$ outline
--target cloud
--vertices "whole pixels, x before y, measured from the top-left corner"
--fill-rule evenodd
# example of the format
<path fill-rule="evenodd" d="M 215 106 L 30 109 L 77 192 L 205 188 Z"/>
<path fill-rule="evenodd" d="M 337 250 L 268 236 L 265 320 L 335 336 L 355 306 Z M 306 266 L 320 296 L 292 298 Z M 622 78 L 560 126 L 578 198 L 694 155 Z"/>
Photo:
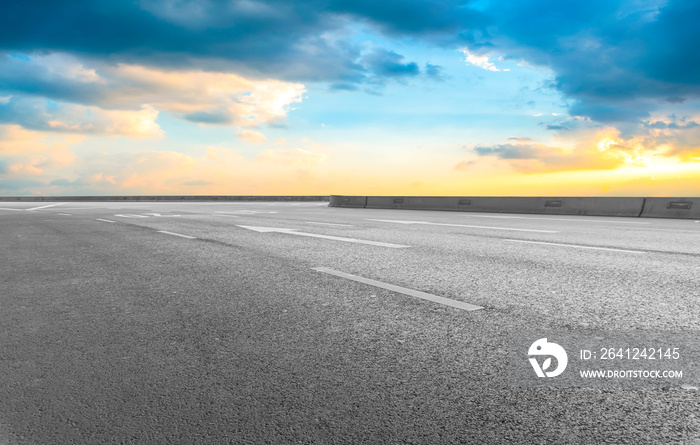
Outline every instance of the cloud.
<path fill-rule="evenodd" d="M 259 132 L 251 130 L 242 130 L 236 133 L 238 138 L 247 142 L 254 143 L 259 143 L 267 141 L 265 135 Z"/>
<path fill-rule="evenodd" d="M 497 72 L 502 70 L 498 69 L 493 63 L 489 61 L 488 55 L 480 55 L 470 52 L 468 48 L 465 47 L 459 50 L 465 55 L 465 61 L 467 64 L 476 66 L 485 70 L 490 71 Z"/>
<path fill-rule="evenodd" d="M 668 122 L 661 120 L 651 121 L 643 122 L 643 125 L 648 128 L 660 130 L 665 129 L 671 129 L 675 130 L 690 129 L 700 127 L 700 124 L 694 121 L 682 122 L 683 123 L 672 122 Z"/>
<path fill-rule="evenodd" d="M 29 97 L 13 97 L 7 104 L 0 104 L 0 124 L 17 124 L 27 129 L 62 133 L 91 134 L 109 136 L 123 136 L 133 138 L 160 137 L 163 133 L 156 121 L 159 112 L 148 105 L 143 105 L 137 110 L 106 110 L 93 106 L 87 106 L 72 104 L 52 104 L 44 99 Z"/>
<path fill-rule="evenodd" d="M 552 86 L 572 100 L 570 114 L 586 116 L 598 122 L 609 123 L 637 122 L 647 119 L 655 111 L 700 95 L 700 56 L 695 49 L 700 33 L 695 21 L 700 13 L 700 3 L 679 0 L 619 1 L 596 0 L 575 3 L 552 0 L 526 0 L 496 4 L 486 12 L 494 20 L 489 35 L 481 44 L 488 43 L 514 59 L 522 59 L 532 64 L 549 67 L 555 76 Z"/>
<path fill-rule="evenodd" d="M 421 72 L 418 66 L 415 62 L 404 63 L 404 57 L 394 52 L 379 48 L 374 48 L 367 53 L 363 58 L 364 63 L 379 79 L 390 78 L 396 78 L 416 76 Z"/>
<path fill-rule="evenodd" d="M 255 77 L 271 77 L 298 82 L 321 81 L 341 83 L 356 83 L 366 81 L 368 68 L 360 63 L 361 51 L 343 37 L 361 22 L 385 33 L 412 35 L 427 32 L 434 36 L 453 36 L 460 27 L 460 18 L 466 19 L 473 14 L 455 2 L 442 6 L 430 0 L 416 0 L 409 2 L 365 2 L 330 0 L 314 0 L 307 2 L 289 2 L 277 0 L 145 0 L 140 2 L 104 1 L 98 4 L 85 0 L 78 0 L 70 5 L 27 0 L 6 5 L 0 20 L 0 48 L 27 54 L 38 53 L 48 54 L 58 52 L 80 54 L 92 59 L 107 59 L 111 62 L 182 70 L 197 66 L 209 71 L 236 72 Z M 60 27 L 54 26 L 57 18 L 62 22 Z M 369 72 L 369 78 L 382 75 Z"/>
<path fill-rule="evenodd" d="M 35 176 L 43 175 L 47 171 L 64 168 L 73 165 L 76 159 L 74 152 L 70 149 L 70 145 L 81 141 L 83 138 L 79 136 L 64 135 L 58 136 L 48 136 L 42 133 L 24 129 L 17 125 L 0 125 L 0 160 L 4 167 L 0 174 L 8 177 Z"/>
<path fill-rule="evenodd" d="M 478 155 L 494 157 L 504 161 L 515 170 L 526 173 L 540 173 L 579 170 L 601 170 L 614 169 L 627 164 L 641 164 L 643 160 L 643 152 L 637 147 L 630 147 L 618 144 L 611 139 L 603 139 L 597 146 L 590 141 L 580 144 L 574 149 L 569 149 L 527 142 L 515 144 L 502 144 L 490 146 L 478 146 L 473 149 Z"/>
<path fill-rule="evenodd" d="M 461 171 L 466 170 L 471 166 L 476 165 L 476 161 L 463 161 L 465 160 L 458 162 L 454 167 L 455 170 Z"/>
<path fill-rule="evenodd" d="M 393 39 L 409 39 L 447 48 L 463 48 L 467 62 L 490 71 L 500 70 L 487 56 L 493 53 L 505 54 L 506 59 L 549 68 L 553 74 L 552 86 L 571 101 L 571 114 L 585 116 L 603 123 L 638 122 L 663 108 L 676 106 L 700 95 L 700 56 L 695 48 L 700 35 L 695 19 L 700 15 L 700 3 L 680 0 L 596 0 L 574 3 L 555 0 L 526 0 L 515 2 L 478 2 L 417 0 L 372 2 L 367 0 L 314 0 L 306 2 L 285 2 L 278 0 L 147 0 L 136 2 L 78 0 L 67 7 L 60 2 L 23 1 L 7 4 L 0 20 L 0 48 L 11 54 L 26 54 L 29 60 L 16 57 L 12 71 L 0 66 L 0 73 L 18 73 L 8 89 L 8 79 L 0 79 L 0 90 L 52 97 L 59 95 L 72 96 L 72 103 L 94 104 L 101 92 L 99 78 L 105 79 L 98 62 L 112 66 L 148 66 L 157 71 L 235 72 L 248 79 L 272 78 L 295 82 L 327 82 L 333 90 L 363 90 L 357 85 L 413 76 L 420 71 L 417 64 L 386 48 L 369 54 L 347 37 L 359 32 L 378 33 Z M 208 107 L 181 113 L 182 117 L 198 123 L 225 124 L 234 120 L 227 108 Z M 30 64 L 39 57 L 48 57 L 55 70 L 36 73 Z M 73 63 L 64 54 L 78 54 L 89 63 Z M 428 76 L 436 71 L 426 66 Z M 19 62 L 28 62 L 22 69 L 18 68 Z M 58 16 L 62 26 L 54 26 Z"/>
<path fill-rule="evenodd" d="M 15 192 L 21 190 L 41 187 L 45 187 L 47 184 L 36 180 L 26 179 L 0 179 L 0 190 L 2 190 L 16 194 Z"/>
<path fill-rule="evenodd" d="M 440 66 L 427 63 L 425 65 L 425 74 L 430 78 L 436 81 L 445 81 L 445 76 L 443 72 L 443 68 Z"/>
<path fill-rule="evenodd" d="M 308 166 L 322 163 L 327 159 L 327 155 L 298 148 L 291 148 L 293 149 L 281 150 L 265 150 L 259 153 L 256 159 L 261 162 L 278 163 L 289 166 Z"/>
<path fill-rule="evenodd" d="M 204 125 L 227 125 L 247 127 L 279 123 L 285 119 L 293 103 L 301 101 L 305 88 L 302 84 L 285 82 L 273 79 L 251 80 L 236 74 L 209 72 L 198 70 L 163 70 L 134 65 L 116 64 L 81 59 L 67 54 L 38 55 L 26 60 L 8 56 L 0 57 L 0 88 L 10 92 L 14 95 L 0 105 L 0 122 L 15 123 L 34 130 L 143 137 L 155 137 L 163 135 L 156 121 L 160 110 L 185 120 Z"/>
<path fill-rule="evenodd" d="M 213 183 L 209 181 L 199 180 L 194 180 L 190 181 L 187 181 L 183 183 L 183 185 L 188 186 L 203 186 L 212 185 Z"/>

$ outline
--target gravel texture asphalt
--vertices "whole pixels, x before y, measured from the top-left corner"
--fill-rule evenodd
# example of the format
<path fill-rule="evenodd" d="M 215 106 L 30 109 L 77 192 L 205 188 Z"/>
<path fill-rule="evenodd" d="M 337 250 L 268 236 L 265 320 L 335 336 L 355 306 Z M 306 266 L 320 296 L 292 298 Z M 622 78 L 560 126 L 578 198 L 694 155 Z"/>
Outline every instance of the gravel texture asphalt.
<path fill-rule="evenodd" d="M 700 331 L 700 223 L 690 220 L 520 215 L 328 208 L 326 203 L 247 203 L 167 202 L 37 203 L 0 203 L 0 445 L 78 443 L 193 443 L 282 444 L 393 443 L 420 444 L 465 443 L 700 444 L 700 394 L 696 385 L 554 388 L 516 387 L 507 377 L 507 332 L 527 329 Z M 315 271 L 319 266 L 480 306 L 482 310 L 466 311 Z M 239 226 L 288 229 L 309 234 L 410 246 L 397 248 L 273 231 L 257 231 Z"/>

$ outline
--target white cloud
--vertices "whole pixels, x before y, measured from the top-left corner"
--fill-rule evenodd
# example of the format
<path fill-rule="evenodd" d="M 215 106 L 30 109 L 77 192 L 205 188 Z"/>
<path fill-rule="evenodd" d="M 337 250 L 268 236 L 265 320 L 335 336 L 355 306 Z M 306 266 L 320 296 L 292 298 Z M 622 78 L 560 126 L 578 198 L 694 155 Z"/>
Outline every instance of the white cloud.
<path fill-rule="evenodd" d="M 244 141 L 252 143 L 259 143 L 267 141 L 265 135 L 259 132 L 251 130 L 241 130 L 236 133 L 238 138 Z"/>
<path fill-rule="evenodd" d="M 487 55 L 478 55 L 473 53 L 468 50 L 469 49 L 465 47 L 459 50 L 465 55 L 465 62 L 468 64 L 474 65 L 488 71 L 492 71 L 496 72 L 501 71 L 509 71 L 509 69 L 503 70 L 497 68 L 489 59 Z"/>
<path fill-rule="evenodd" d="M 12 122 L 36 129 L 81 133 L 122 133 L 126 135 L 158 135 L 160 131 L 155 121 L 159 111 L 165 111 L 179 118 L 202 125 L 227 125 L 242 128 L 251 128 L 283 121 L 295 102 L 301 102 L 306 89 L 303 84 L 287 82 L 271 79 L 249 79 L 238 74 L 197 70 L 168 70 L 129 64 L 111 64 L 60 53 L 46 55 L 30 55 L 29 61 L 8 57 L 0 58 L 0 82 L 9 85 L 22 85 L 30 83 L 42 94 L 24 95 L 21 89 L 8 91 L 15 97 L 0 97 L 0 105 L 10 107 L 25 105 L 23 114 L 8 112 L 14 117 Z M 114 120 L 113 124 L 95 123 L 95 117 Z M 45 106 L 46 99 L 53 101 L 57 106 Z M 60 111 L 53 108 L 61 108 L 62 116 L 52 116 Z"/>

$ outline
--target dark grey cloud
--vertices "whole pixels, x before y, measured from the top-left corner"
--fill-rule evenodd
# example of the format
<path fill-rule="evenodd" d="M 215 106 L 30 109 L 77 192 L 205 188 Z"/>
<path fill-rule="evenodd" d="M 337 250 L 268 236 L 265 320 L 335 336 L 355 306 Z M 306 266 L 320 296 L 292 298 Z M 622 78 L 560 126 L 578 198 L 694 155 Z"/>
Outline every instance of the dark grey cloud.
<path fill-rule="evenodd" d="M 441 66 L 428 63 L 426 63 L 425 68 L 425 74 L 432 79 L 438 81 L 444 81 L 445 79 L 444 71 Z"/>
<path fill-rule="evenodd" d="M 606 0 L 594 0 L 583 2 L 562 2 L 558 0 L 524 0 L 516 2 L 499 2 L 490 13 L 496 23 L 491 29 L 490 42 L 513 58 L 551 67 L 555 76 L 553 86 L 573 101 L 570 110 L 571 114 L 589 117 L 593 120 L 605 123 L 638 122 L 665 105 L 683 103 L 687 98 L 700 96 L 700 54 L 696 49 L 700 36 L 697 20 L 700 16 L 700 3 L 681 0 L 658 1 Z"/>
<path fill-rule="evenodd" d="M 375 86 L 391 79 L 403 79 L 421 72 L 419 65 L 386 48 L 368 51 L 343 37 L 358 23 L 391 38 L 410 39 L 456 50 L 464 45 L 476 53 L 495 51 L 509 58 L 551 68 L 555 77 L 552 85 L 571 102 L 570 113 L 606 124 L 647 121 L 654 112 L 700 97 L 700 52 L 695 49 L 700 38 L 700 2 L 682 0 L 591 0 L 583 2 L 552 0 L 521 0 L 513 2 L 436 0 L 313 0 L 295 3 L 284 0 L 214 0 L 70 1 L 27 0 L 5 2 L 0 19 L 0 51 L 31 54 L 65 52 L 110 63 L 126 62 L 165 67 L 227 71 L 305 82 L 328 82 L 332 90 L 368 90 L 361 85 Z M 50 73 L 17 72 L 0 74 L 0 90 L 58 98 L 83 103 L 93 103 L 100 90 L 56 80 Z M 437 66 L 426 65 L 423 73 L 438 80 L 442 74 Z M 196 119 L 217 119 L 213 116 L 192 116 Z"/>
<path fill-rule="evenodd" d="M 368 67 L 373 73 L 381 79 L 417 76 L 420 72 L 420 67 L 414 62 L 404 62 L 404 57 L 392 51 L 376 48 L 371 51 L 363 57 L 364 65 Z"/>
<path fill-rule="evenodd" d="M 503 159 L 534 159 L 538 158 L 540 151 L 535 146 L 531 145 L 500 144 L 493 146 L 478 146 L 473 149 L 481 156 L 493 155 Z"/>
<path fill-rule="evenodd" d="M 194 123 L 217 124 L 224 124 L 232 122 L 233 120 L 232 116 L 227 111 L 215 112 L 209 112 L 199 111 L 183 115 L 184 119 Z"/>
<path fill-rule="evenodd" d="M 557 147 L 528 143 L 520 144 L 500 144 L 492 146 L 479 146 L 474 148 L 475 152 L 481 156 L 491 156 L 503 160 L 516 170 L 527 173 L 536 173 L 588 169 L 614 169 L 625 163 L 624 157 L 618 156 L 606 156 L 596 149 L 592 147 L 570 151 Z M 628 150 L 627 147 L 615 145 L 616 150 Z"/>
<path fill-rule="evenodd" d="M 648 121 L 643 123 L 646 128 L 656 129 L 660 130 L 667 129 L 678 130 L 696 128 L 700 127 L 700 124 L 694 121 L 690 121 L 678 123 L 679 122 Z"/>
<path fill-rule="evenodd" d="M 145 0 L 138 2 L 115 0 L 98 2 L 83 0 L 60 2 L 30 0 L 5 4 L 0 19 L 0 49 L 23 53 L 50 52 L 67 52 L 119 62 L 135 63 L 165 67 L 193 67 L 217 70 L 229 70 L 297 81 L 328 81 L 340 83 L 359 83 L 370 77 L 384 76 L 393 77 L 398 73 L 412 72 L 415 68 L 408 62 L 393 66 L 380 63 L 363 66 L 361 49 L 332 35 L 359 21 L 394 34 L 417 35 L 428 32 L 432 35 L 454 36 L 476 12 L 461 7 L 459 2 L 436 2 L 429 0 L 366 2 L 319 0 L 303 2 L 276 0 L 251 1 L 247 0 Z M 31 89 L 31 85 L 17 85 L 17 88 Z"/>

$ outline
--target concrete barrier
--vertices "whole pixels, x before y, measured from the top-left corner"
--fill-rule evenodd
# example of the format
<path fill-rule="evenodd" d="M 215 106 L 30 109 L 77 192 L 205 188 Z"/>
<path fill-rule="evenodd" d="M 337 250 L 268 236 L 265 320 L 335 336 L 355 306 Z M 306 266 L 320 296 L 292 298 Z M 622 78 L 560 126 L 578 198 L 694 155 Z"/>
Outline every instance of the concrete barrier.
<path fill-rule="evenodd" d="M 0 202 L 21 201 L 31 202 L 52 201 L 159 201 L 260 201 L 264 202 L 269 201 L 278 201 L 327 202 L 330 200 L 329 196 L 231 196 L 221 195 L 199 196 L 195 195 L 181 196 L 168 195 L 166 196 L 34 196 L 12 197 L 0 197 Z"/>
<path fill-rule="evenodd" d="M 586 197 L 418 197 L 396 196 L 368 196 L 366 208 L 381 209 L 447 210 L 454 211 L 502 213 L 547 214 L 558 215 L 624 216 L 629 217 L 638 217 L 642 211 L 644 198 Z"/>
<path fill-rule="evenodd" d="M 331 195 L 329 207 L 337 207 L 360 208 L 364 208 L 367 203 L 367 196 L 351 196 Z"/>
<path fill-rule="evenodd" d="M 700 198 L 679 198 L 663 197 L 661 198 L 646 198 L 641 216 L 655 218 L 670 218 L 693 219 L 700 220 Z"/>

